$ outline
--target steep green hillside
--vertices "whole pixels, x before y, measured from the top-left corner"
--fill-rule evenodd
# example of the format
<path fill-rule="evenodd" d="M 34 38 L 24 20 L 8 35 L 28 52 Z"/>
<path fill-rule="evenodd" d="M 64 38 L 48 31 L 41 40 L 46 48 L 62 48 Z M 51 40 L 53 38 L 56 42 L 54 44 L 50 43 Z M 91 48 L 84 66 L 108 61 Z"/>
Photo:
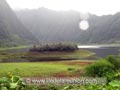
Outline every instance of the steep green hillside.
<path fill-rule="evenodd" d="M 9 6 L 5 0 L 0 0 L 0 46 L 10 46 L 22 44 L 35 43 L 37 41 L 30 31 L 27 30 L 21 22 L 20 22 L 15 14 Z"/>
<path fill-rule="evenodd" d="M 97 16 L 92 14 L 88 14 L 89 16 L 88 20 L 89 22 L 89 29 L 86 31 L 84 31 L 80 30 L 79 26 L 79 22 L 82 20 L 80 16 L 80 13 L 76 11 L 56 11 L 45 8 L 38 8 L 40 9 L 26 10 L 16 11 L 17 16 L 18 16 L 25 26 L 33 32 L 41 42 L 58 42 L 62 41 L 75 42 L 83 44 L 93 44 L 100 43 L 98 44 L 113 43 L 120 43 L 120 13 L 113 15 Z"/>

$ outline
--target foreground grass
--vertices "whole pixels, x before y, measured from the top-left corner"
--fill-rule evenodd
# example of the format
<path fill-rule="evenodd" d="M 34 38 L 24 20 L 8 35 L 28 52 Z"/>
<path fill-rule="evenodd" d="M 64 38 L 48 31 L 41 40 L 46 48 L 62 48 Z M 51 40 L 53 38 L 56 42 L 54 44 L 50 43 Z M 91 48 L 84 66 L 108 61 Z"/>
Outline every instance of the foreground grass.
<path fill-rule="evenodd" d="M 83 69 L 85 65 L 83 66 L 79 64 L 76 64 L 75 62 L 79 63 L 82 61 L 77 62 L 79 61 L 71 61 L 72 64 L 73 63 L 75 64 L 72 65 L 67 62 L 70 62 L 70 61 L 65 61 L 63 62 L 44 62 L 28 63 L 0 63 L 0 77 L 5 76 L 6 76 L 7 73 L 10 72 L 16 75 L 19 75 L 23 77 L 39 77 L 54 76 L 69 76 L 80 75 L 80 70 L 82 70 Z M 86 65 L 88 65 L 87 63 Z"/>

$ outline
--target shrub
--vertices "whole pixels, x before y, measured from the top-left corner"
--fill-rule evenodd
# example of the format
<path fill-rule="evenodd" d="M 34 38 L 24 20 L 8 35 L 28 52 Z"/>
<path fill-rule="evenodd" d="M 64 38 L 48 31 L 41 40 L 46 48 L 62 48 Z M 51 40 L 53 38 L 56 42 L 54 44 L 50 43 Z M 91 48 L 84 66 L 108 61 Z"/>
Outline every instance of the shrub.
<path fill-rule="evenodd" d="M 114 80 L 110 82 L 109 85 L 113 86 L 114 87 L 120 87 L 120 81 L 118 80 Z"/>
<path fill-rule="evenodd" d="M 101 77 L 105 76 L 109 73 L 114 72 L 113 69 L 114 67 L 111 63 L 104 60 L 101 60 L 97 62 L 88 66 L 85 68 L 85 72 L 87 76 L 91 76 L 95 77 L 96 76 Z"/>
<path fill-rule="evenodd" d="M 106 60 L 112 64 L 114 65 L 114 70 L 116 70 L 120 69 L 120 59 L 115 58 L 113 55 L 109 55 L 111 56 L 106 57 Z"/>
<path fill-rule="evenodd" d="M 116 71 L 114 75 L 115 79 L 119 79 L 120 81 L 120 70 L 117 71 L 117 73 Z"/>
<path fill-rule="evenodd" d="M 5 77 L 0 78 L 0 90 L 25 90 L 24 87 L 25 89 L 25 84 L 24 84 L 22 79 L 18 76 L 12 76 L 11 78 Z"/>
<path fill-rule="evenodd" d="M 75 68 L 69 68 L 66 70 L 71 71 L 75 70 Z"/>

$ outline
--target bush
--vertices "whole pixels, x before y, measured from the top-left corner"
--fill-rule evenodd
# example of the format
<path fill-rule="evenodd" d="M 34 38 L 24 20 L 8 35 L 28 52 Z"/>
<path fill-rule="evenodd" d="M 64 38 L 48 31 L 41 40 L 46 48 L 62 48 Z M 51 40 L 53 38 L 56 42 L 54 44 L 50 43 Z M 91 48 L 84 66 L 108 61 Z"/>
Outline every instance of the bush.
<path fill-rule="evenodd" d="M 5 77 L 0 78 L 0 90 L 25 90 L 25 84 L 24 84 L 22 79 L 18 76 L 12 76 L 11 78 Z"/>
<path fill-rule="evenodd" d="M 97 62 L 86 67 L 85 70 L 86 75 L 89 76 L 95 77 L 96 76 L 101 77 L 105 76 L 110 73 L 115 71 L 113 71 L 114 66 L 109 62 L 104 60 L 101 60 Z"/>
<path fill-rule="evenodd" d="M 71 71 L 75 70 L 75 68 L 69 68 L 66 70 Z"/>
<path fill-rule="evenodd" d="M 116 73 L 115 71 L 114 78 L 118 80 L 119 79 L 120 81 L 120 71 L 119 69 Z"/>
<path fill-rule="evenodd" d="M 115 58 L 113 55 L 109 55 L 111 56 L 106 57 L 106 60 L 112 64 L 114 65 L 114 70 L 116 70 L 120 69 L 120 59 Z"/>
<path fill-rule="evenodd" d="M 61 51 L 67 52 L 71 52 L 77 50 L 78 50 L 78 49 L 77 45 L 73 44 L 57 43 L 55 44 L 50 44 L 40 45 L 38 46 L 34 45 L 33 48 L 30 49 L 31 52 L 41 52 L 52 51 L 56 51 L 63 52 Z"/>

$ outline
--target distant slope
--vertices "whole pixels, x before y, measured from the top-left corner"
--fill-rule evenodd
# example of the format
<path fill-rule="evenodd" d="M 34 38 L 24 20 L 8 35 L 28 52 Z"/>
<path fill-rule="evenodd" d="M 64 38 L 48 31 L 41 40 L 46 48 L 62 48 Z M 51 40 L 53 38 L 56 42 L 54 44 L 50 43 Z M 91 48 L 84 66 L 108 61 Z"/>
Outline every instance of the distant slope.
<path fill-rule="evenodd" d="M 33 34 L 37 36 L 38 39 L 42 42 L 57 42 L 64 41 L 71 42 L 75 42 L 83 44 L 91 44 L 102 43 L 100 44 L 109 43 L 120 43 L 120 13 L 118 13 L 114 15 L 98 16 L 90 14 L 89 15 L 89 19 L 88 19 L 90 26 L 90 27 L 87 31 L 83 31 L 79 29 L 79 22 L 81 21 L 80 14 L 79 12 L 75 11 L 58 11 L 50 10 L 46 8 L 39 8 L 41 9 L 31 10 L 26 10 L 16 11 L 16 13 L 18 17 L 28 29 L 30 29 Z"/>
<path fill-rule="evenodd" d="M 27 30 L 21 22 L 20 22 L 15 14 L 9 6 L 5 0 L 0 0 L 0 46 L 8 46 L 20 44 L 35 43 L 36 41 L 35 37 L 33 36 L 31 32 Z"/>

